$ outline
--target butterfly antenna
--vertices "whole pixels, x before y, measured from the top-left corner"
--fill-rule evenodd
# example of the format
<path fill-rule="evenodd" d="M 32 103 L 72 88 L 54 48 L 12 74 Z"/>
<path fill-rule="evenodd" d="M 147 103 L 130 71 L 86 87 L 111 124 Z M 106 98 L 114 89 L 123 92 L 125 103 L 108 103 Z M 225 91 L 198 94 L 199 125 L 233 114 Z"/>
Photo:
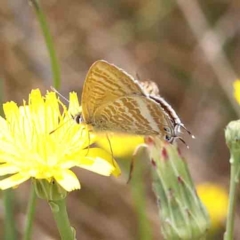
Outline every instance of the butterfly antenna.
<path fill-rule="evenodd" d="M 52 88 L 50 89 L 56 93 L 67 102 L 69 103 L 69 100 L 64 96 L 57 90 L 53 87 L 52 86 L 49 88 Z"/>
<path fill-rule="evenodd" d="M 64 122 L 58 126 L 58 127 L 53 130 L 48 133 L 51 134 L 55 132 L 68 122 L 73 119 L 69 119 L 65 122 Z"/>
<path fill-rule="evenodd" d="M 182 123 L 180 126 L 194 139 L 195 139 L 195 137 Z"/>
<path fill-rule="evenodd" d="M 181 137 L 177 136 L 176 135 L 175 139 L 179 139 L 189 150 L 189 147 L 186 143 Z"/>
<path fill-rule="evenodd" d="M 49 132 L 50 136 L 52 134 L 62 127 L 62 124 L 53 130 Z"/>

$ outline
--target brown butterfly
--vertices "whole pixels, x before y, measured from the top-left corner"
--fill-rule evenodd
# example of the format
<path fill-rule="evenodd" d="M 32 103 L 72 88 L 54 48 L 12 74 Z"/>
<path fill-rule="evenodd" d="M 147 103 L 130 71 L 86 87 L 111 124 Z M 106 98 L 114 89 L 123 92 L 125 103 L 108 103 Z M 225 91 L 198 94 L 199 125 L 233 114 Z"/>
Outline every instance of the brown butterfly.
<path fill-rule="evenodd" d="M 89 125 L 93 128 L 93 131 L 112 132 L 141 135 L 144 136 L 152 136 L 157 135 L 161 138 L 171 142 L 176 138 L 180 126 L 184 127 L 175 112 L 165 100 L 156 96 L 148 94 L 144 89 L 145 87 L 140 85 L 138 81 L 121 69 L 103 60 L 98 60 L 90 68 L 88 72 L 83 86 L 82 97 L 81 96 L 82 113 L 75 117 L 76 123 L 83 123 Z"/>

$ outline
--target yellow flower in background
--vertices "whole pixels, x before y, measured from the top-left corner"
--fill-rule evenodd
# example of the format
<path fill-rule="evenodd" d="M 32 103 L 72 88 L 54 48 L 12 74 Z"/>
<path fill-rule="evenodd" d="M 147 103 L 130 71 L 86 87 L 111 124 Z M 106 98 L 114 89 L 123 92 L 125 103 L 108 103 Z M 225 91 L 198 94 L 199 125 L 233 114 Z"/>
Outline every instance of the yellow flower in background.
<path fill-rule="evenodd" d="M 200 198 L 203 203 L 207 209 L 209 213 L 211 221 L 211 228 L 215 229 L 218 228 L 222 227 L 226 219 L 228 207 L 228 194 L 225 189 L 221 186 L 216 184 L 210 183 L 202 183 L 197 186 L 197 191 Z"/>
<path fill-rule="evenodd" d="M 240 80 L 236 80 L 236 82 L 235 80 L 233 84 L 234 92 L 234 96 L 238 103 L 240 104 Z"/>
<path fill-rule="evenodd" d="M 94 141 L 94 137 L 86 129 L 83 125 L 73 122 L 71 115 L 63 104 L 59 100 L 54 92 L 48 92 L 46 96 L 42 96 L 39 90 L 33 90 L 30 95 L 28 105 L 25 101 L 23 106 L 18 107 L 16 103 L 12 102 L 8 102 L 3 105 L 3 109 L 5 114 L 5 118 L 0 117 L 0 176 L 6 176 L 0 182 L 0 188 L 2 190 L 16 186 L 31 178 L 39 179 L 54 180 L 66 191 L 70 191 L 81 188 L 77 177 L 70 168 L 75 167 L 80 167 L 105 176 L 120 174 L 120 170 L 110 154 L 99 148 L 88 148 Z M 80 108 L 76 94 L 73 92 L 70 96 L 70 102 L 69 111 L 75 110 L 79 112 Z"/>
<path fill-rule="evenodd" d="M 114 157 L 123 158 L 133 157 L 132 156 L 132 155 L 136 149 L 137 146 L 144 143 L 144 138 L 140 136 L 127 135 L 110 133 L 109 135 L 108 133 L 108 139 L 102 135 L 101 134 L 97 135 L 97 144 L 102 148 L 103 148 L 110 153 L 111 153 L 111 148 L 114 155 Z"/>

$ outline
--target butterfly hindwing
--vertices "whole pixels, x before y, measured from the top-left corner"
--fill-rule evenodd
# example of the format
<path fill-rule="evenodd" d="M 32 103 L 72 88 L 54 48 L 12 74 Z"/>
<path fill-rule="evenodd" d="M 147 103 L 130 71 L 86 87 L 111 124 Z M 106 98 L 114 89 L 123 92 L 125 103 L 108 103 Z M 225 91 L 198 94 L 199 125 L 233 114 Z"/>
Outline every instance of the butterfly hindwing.
<path fill-rule="evenodd" d="M 169 127 L 171 123 L 168 117 L 165 113 L 159 106 L 156 102 L 143 96 L 139 96 L 129 95 L 131 96 L 122 97 L 112 102 L 108 102 L 108 103 L 98 108 L 94 115 L 92 119 L 92 124 L 95 130 L 103 131 L 122 132 L 120 133 L 143 135 L 160 135 L 165 133 L 165 127 Z"/>

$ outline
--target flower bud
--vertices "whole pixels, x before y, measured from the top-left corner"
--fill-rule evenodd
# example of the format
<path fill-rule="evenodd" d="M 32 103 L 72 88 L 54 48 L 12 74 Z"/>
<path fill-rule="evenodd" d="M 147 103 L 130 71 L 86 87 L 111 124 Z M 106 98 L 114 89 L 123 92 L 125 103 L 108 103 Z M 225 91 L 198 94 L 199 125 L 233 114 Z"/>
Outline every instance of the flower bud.
<path fill-rule="evenodd" d="M 229 147 L 231 155 L 233 155 L 236 157 L 231 157 L 231 161 L 233 161 L 233 159 L 239 163 L 240 159 L 240 120 L 236 120 L 238 121 L 233 121 L 228 124 L 225 131 L 225 137 L 228 148 Z"/>
<path fill-rule="evenodd" d="M 146 138 L 145 141 L 148 146 L 152 168 L 153 182 L 153 189 L 158 200 L 159 212 L 161 223 L 162 232 L 165 239 L 195 240 L 204 238 L 209 227 L 210 222 L 209 217 L 205 208 L 201 202 L 195 190 L 187 165 L 176 146 L 167 143 L 158 138 Z"/>

